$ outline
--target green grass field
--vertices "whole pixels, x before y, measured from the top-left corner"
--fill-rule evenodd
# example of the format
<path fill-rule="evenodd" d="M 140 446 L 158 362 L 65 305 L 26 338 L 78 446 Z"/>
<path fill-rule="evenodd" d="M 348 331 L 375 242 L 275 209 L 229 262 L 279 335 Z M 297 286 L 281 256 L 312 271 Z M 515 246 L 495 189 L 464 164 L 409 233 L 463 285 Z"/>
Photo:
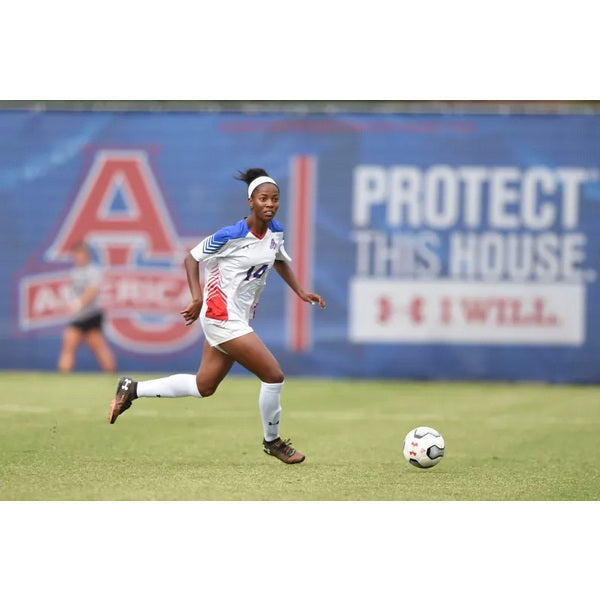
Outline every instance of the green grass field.
<path fill-rule="evenodd" d="M 258 380 L 248 377 L 227 377 L 214 397 L 203 399 L 140 399 L 111 426 L 106 420 L 117 377 L 100 374 L 58 374 L 34 372 L 0 372 L 0 500 L 500 500 L 600 500 L 600 476 L 597 462 L 600 433 L 599 388 L 592 386 L 555 386 L 519 384 L 336 380 L 289 378 L 283 391 L 282 431 L 308 456 L 302 465 L 286 465 L 261 452 L 262 429 L 258 409 Z M 401 452 L 405 433 L 420 424 L 437 428 L 446 440 L 446 457 L 433 469 L 421 470 L 406 463 Z"/>

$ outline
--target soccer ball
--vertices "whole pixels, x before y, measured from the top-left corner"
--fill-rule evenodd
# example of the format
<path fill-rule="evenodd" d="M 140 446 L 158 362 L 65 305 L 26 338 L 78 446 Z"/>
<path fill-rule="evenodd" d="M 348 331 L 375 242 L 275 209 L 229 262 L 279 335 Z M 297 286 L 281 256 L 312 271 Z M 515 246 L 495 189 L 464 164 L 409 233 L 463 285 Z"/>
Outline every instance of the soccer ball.
<path fill-rule="evenodd" d="M 439 463 L 444 455 L 445 443 L 443 438 L 438 431 L 430 427 L 425 426 L 421 426 L 410 431 L 405 437 L 403 447 L 403 453 L 406 460 L 415 467 L 422 468 L 430 468 Z"/>

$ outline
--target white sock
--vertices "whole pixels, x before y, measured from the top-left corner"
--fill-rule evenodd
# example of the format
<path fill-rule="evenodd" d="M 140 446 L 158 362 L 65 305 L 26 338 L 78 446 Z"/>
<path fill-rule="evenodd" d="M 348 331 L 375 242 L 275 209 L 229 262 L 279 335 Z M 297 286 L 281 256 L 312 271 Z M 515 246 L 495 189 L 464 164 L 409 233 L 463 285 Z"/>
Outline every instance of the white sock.
<path fill-rule="evenodd" d="M 176 374 L 167 377 L 144 381 L 137 382 L 137 393 L 138 397 L 176 397 L 191 396 L 200 398 L 201 396 L 198 390 L 196 382 L 196 376 L 188 374 Z"/>
<path fill-rule="evenodd" d="M 269 383 L 261 382 L 259 398 L 259 405 L 264 431 L 264 437 L 265 441 L 273 441 L 279 437 L 281 408 L 280 398 L 283 382 L 279 383 Z"/>

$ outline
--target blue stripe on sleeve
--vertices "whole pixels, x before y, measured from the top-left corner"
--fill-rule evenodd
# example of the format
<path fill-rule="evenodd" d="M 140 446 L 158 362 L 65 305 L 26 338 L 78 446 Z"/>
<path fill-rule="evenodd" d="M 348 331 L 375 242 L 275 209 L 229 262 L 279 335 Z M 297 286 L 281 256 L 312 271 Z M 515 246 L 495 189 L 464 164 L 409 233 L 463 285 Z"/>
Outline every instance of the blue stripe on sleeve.
<path fill-rule="evenodd" d="M 244 238 L 248 233 L 248 228 L 246 223 L 243 219 L 233 225 L 223 227 L 205 240 L 202 250 L 204 254 L 214 254 L 230 240 L 235 239 Z"/>
<path fill-rule="evenodd" d="M 226 242 L 227 240 L 219 242 L 215 240 L 215 235 L 212 235 L 206 239 L 203 245 L 202 250 L 204 254 L 213 254 L 219 250 Z"/>

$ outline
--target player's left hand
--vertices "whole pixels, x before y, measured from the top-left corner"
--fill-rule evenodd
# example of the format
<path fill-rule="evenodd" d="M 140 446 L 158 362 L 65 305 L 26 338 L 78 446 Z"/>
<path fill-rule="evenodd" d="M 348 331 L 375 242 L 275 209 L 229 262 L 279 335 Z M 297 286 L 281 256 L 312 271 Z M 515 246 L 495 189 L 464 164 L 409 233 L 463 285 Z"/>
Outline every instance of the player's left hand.
<path fill-rule="evenodd" d="M 326 309 L 326 304 L 324 300 L 320 295 L 312 293 L 304 293 L 302 297 L 303 300 L 312 304 L 318 303 L 321 309 Z"/>

